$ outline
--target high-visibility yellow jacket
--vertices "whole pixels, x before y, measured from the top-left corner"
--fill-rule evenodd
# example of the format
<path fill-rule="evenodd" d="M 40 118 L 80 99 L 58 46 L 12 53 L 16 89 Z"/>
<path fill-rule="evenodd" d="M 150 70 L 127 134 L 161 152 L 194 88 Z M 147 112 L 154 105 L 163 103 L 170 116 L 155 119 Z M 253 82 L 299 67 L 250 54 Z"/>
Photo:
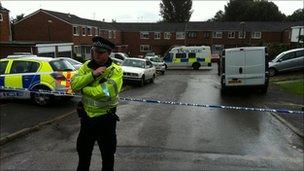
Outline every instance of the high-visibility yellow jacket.
<path fill-rule="evenodd" d="M 123 81 L 123 72 L 120 66 L 111 61 L 110 65 L 106 69 L 104 73 L 97 78 L 94 79 L 93 74 L 93 69 L 88 66 L 90 61 L 87 61 L 80 67 L 76 74 L 72 77 L 71 82 L 71 88 L 75 91 L 81 91 L 84 108 L 88 116 L 92 118 L 93 117 L 99 116 L 107 113 L 108 110 L 112 108 L 117 106 L 118 102 L 118 94 L 121 90 L 122 85 Z"/>

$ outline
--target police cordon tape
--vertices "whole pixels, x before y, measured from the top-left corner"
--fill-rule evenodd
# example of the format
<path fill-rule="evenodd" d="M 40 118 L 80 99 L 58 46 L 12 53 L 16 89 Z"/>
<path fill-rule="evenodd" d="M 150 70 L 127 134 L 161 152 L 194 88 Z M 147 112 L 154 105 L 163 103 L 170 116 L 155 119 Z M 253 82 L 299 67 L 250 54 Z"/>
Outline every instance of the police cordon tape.
<path fill-rule="evenodd" d="M 200 104 L 170 101 L 164 101 L 149 99 L 144 99 L 125 97 L 121 97 L 118 99 L 125 101 L 139 102 L 143 103 L 160 104 L 172 105 L 185 106 L 199 107 L 206 108 L 222 109 L 231 110 L 252 111 L 261 112 L 266 112 L 295 114 L 304 114 L 304 111 L 295 110 L 281 109 L 262 108 L 246 107 L 235 106 L 219 105 Z M 40 90 L 19 89 L 13 88 L 6 88 L 0 87 L 0 97 L 5 96 L 3 97 L 9 96 L 10 93 L 18 92 L 22 92 L 31 93 L 51 95 L 58 96 L 83 97 L 81 95 L 74 93 L 67 93 L 60 91 Z"/>

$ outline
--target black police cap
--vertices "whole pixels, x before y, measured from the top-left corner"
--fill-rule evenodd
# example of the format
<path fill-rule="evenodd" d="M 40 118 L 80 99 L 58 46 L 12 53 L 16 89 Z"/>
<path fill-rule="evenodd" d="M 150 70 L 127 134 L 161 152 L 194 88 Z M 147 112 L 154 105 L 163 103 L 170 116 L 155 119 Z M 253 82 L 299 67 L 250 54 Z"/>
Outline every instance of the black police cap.
<path fill-rule="evenodd" d="M 115 44 L 110 41 L 99 36 L 94 37 L 92 39 L 93 43 L 92 48 L 93 46 L 94 50 L 101 52 L 106 52 L 106 51 L 110 52 L 115 48 Z"/>

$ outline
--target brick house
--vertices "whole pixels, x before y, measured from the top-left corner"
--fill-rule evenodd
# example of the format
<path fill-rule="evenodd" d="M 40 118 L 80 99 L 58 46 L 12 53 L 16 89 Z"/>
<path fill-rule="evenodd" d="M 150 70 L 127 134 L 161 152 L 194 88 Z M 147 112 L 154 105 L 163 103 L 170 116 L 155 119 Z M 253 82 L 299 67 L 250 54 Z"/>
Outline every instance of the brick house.
<path fill-rule="evenodd" d="M 74 43 L 74 51 L 76 55 L 90 57 L 90 52 L 91 38 L 96 35 L 99 35 L 114 42 L 119 47 L 115 50 L 129 53 L 133 56 L 144 55 L 148 52 L 154 52 L 163 56 L 171 47 L 179 45 L 210 45 L 214 53 L 223 48 L 237 47 L 240 46 L 262 45 L 266 43 L 290 43 L 291 26 L 303 25 L 303 22 L 199 22 L 177 23 L 110 23 L 100 21 L 81 18 L 75 15 L 45 10 L 41 9 L 25 17 L 25 18 L 14 24 L 14 40 L 23 41 L 41 41 L 70 42 Z"/>
<path fill-rule="evenodd" d="M 10 39 L 11 31 L 10 27 L 9 14 L 9 10 L 6 9 L 2 7 L 1 2 L 0 3 L 0 42 L 8 42 Z"/>
<path fill-rule="evenodd" d="M 64 42 L 70 42 L 74 43 L 74 53 L 78 56 L 85 56 L 89 57 L 90 51 L 91 40 L 93 36 L 99 35 L 105 37 L 110 40 L 114 42 L 120 47 L 121 45 L 121 32 L 115 29 L 111 24 L 104 22 L 93 20 L 85 19 L 71 14 L 61 13 L 41 9 L 25 17 L 19 21 L 14 24 L 14 40 L 19 41 L 40 41 L 55 42 L 59 43 Z"/>
<path fill-rule="evenodd" d="M 122 42 L 128 45 L 131 54 L 139 55 L 143 55 L 147 52 L 152 51 L 158 54 L 164 54 L 170 47 L 180 45 L 206 45 L 211 46 L 214 52 L 223 48 L 228 48 L 242 46 L 258 46 L 267 43 L 290 43 L 290 27 L 299 24 L 299 22 L 248 22 L 244 23 L 236 22 L 189 22 L 187 23 L 131 23 L 113 23 L 117 28 L 122 31 Z M 243 34 L 244 31 L 245 37 Z"/>

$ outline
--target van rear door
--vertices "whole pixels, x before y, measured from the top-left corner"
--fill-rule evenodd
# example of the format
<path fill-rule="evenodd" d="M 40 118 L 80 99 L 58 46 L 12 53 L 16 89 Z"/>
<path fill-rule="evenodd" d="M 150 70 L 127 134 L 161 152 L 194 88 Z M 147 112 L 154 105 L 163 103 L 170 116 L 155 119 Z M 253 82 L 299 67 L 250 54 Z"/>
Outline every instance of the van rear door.
<path fill-rule="evenodd" d="M 255 48 L 249 49 L 248 47 L 245 52 L 245 66 L 243 70 L 244 70 L 244 84 L 247 85 L 261 85 L 265 84 L 265 72 L 266 66 L 265 48 Z"/>
<path fill-rule="evenodd" d="M 236 49 L 227 50 L 225 53 L 225 82 L 226 86 L 233 86 L 240 85 L 244 85 L 243 75 L 243 71 L 245 63 L 245 52 L 240 48 L 234 48 Z"/>

